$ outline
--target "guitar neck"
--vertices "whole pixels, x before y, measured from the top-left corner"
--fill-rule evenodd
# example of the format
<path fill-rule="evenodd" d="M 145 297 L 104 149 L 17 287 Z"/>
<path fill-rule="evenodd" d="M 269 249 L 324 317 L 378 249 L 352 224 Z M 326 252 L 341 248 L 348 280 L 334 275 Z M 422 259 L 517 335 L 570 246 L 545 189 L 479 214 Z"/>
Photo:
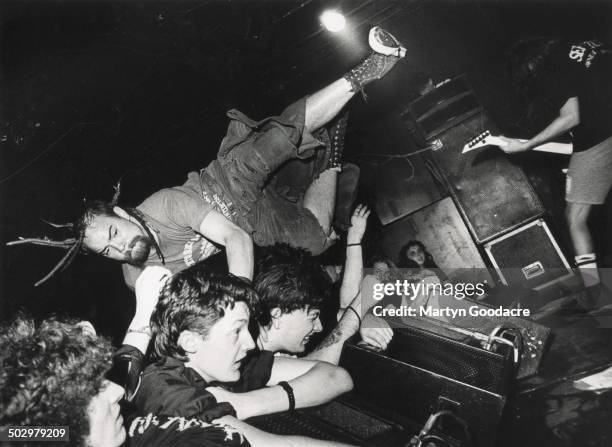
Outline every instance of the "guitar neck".
<path fill-rule="evenodd" d="M 549 142 L 532 148 L 534 151 L 569 155 L 573 153 L 573 147 L 572 143 Z M 501 147 L 505 146 L 505 142 L 499 138 L 495 136 L 491 136 L 486 138 L 488 143 Z M 524 142 L 528 140 L 518 140 Z"/>
<path fill-rule="evenodd" d="M 533 150 L 535 151 L 551 153 L 570 155 L 573 151 L 573 143 L 564 143 L 550 142 L 534 147 Z"/>

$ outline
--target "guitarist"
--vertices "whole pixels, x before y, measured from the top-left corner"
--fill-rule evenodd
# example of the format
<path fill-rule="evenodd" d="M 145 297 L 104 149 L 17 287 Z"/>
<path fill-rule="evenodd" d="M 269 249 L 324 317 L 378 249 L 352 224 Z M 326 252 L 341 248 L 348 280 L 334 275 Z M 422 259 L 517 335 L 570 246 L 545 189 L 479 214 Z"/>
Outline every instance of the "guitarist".
<path fill-rule="evenodd" d="M 532 112 L 540 115 L 548 110 L 554 111 L 554 119 L 536 135 L 526 141 L 501 137 L 508 143 L 502 148 L 507 154 L 527 151 L 568 131 L 572 131 L 574 152 L 571 158 L 566 183 L 566 217 L 575 252 L 575 261 L 586 287 L 594 287 L 600 283 L 592 237 L 588 228 L 587 222 L 593 206 L 603 204 L 612 184 L 612 59 L 609 47 L 596 40 L 570 42 L 557 39 L 538 38 L 518 42 L 511 50 L 509 64 L 510 72 L 516 89 L 527 101 Z"/>

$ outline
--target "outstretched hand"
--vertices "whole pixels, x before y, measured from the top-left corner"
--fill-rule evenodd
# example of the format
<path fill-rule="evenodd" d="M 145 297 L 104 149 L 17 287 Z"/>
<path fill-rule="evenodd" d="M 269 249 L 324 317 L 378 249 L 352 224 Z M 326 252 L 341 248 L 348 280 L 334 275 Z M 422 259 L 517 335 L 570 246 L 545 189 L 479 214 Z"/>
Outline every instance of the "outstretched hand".
<path fill-rule="evenodd" d="M 158 301 L 161 290 L 167 279 L 171 276 L 171 272 L 166 268 L 159 266 L 147 266 L 137 279 L 135 284 L 136 304 L 136 315 L 144 317 L 148 319 L 153 312 Z"/>
<path fill-rule="evenodd" d="M 389 343 L 393 337 L 393 331 L 388 324 L 383 318 L 377 317 L 371 314 L 367 314 L 364 318 L 360 330 L 360 334 L 363 341 L 381 350 L 386 350 Z"/>
<path fill-rule="evenodd" d="M 531 148 L 527 141 L 512 138 L 508 138 L 503 136 L 498 137 L 507 144 L 499 146 L 506 153 L 511 154 L 516 153 L 525 152 L 531 149 Z"/>
<path fill-rule="evenodd" d="M 351 225 L 348 231 L 347 236 L 347 244 L 356 244 L 361 243 L 361 241 L 365 232 L 367 224 L 367 220 L 370 214 L 370 211 L 367 206 L 360 204 L 355 208 L 353 215 L 351 217 Z"/>

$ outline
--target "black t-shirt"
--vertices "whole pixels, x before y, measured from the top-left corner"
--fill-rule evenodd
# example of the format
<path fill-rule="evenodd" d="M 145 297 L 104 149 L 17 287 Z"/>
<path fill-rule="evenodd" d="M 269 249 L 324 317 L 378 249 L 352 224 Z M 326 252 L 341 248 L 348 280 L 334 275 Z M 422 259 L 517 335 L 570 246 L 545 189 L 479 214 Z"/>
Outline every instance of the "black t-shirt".
<path fill-rule="evenodd" d="M 274 358 L 274 353 L 269 351 L 263 351 L 256 348 L 249 351 L 242 362 L 241 369 L 241 377 L 239 381 L 233 384 L 229 384 L 228 388 L 235 392 L 244 392 L 259 389 L 265 387 L 270 380 Z"/>
<path fill-rule="evenodd" d="M 194 418 L 149 415 L 135 418 L 127 425 L 128 447 L 250 447 L 250 443 L 242 434 L 232 427 L 223 424 L 211 423 Z"/>
<path fill-rule="evenodd" d="M 168 357 L 148 366 L 143 373 L 140 387 L 133 401 L 139 414 L 159 414 L 196 418 L 209 422 L 226 415 L 236 415 L 232 406 L 226 402 L 217 402 L 215 397 L 205 389 L 209 386 L 217 386 L 221 385 L 234 392 L 244 392 L 265 387 L 270 377 L 274 359 L 273 353 L 266 351 L 252 350 L 242 363 L 240 381 L 234 384 L 207 383 L 193 368 L 186 367 L 184 363 L 176 359 Z"/>
<path fill-rule="evenodd" d="M 548 77 L 542 87 L 555 110 L 559 110 L 569 98 L 577 97 L 579 101 L 580 115 L 580 124 L 573 129 L 573 143 L 575 152 L 583 151 L 599 143 L 612 135 L 612 55 L 609 48 L 600 42 L 595 40 L 576 42 L 564 42 L 559 44 L 551 55 L 555 69 L 553 75 Z"/>

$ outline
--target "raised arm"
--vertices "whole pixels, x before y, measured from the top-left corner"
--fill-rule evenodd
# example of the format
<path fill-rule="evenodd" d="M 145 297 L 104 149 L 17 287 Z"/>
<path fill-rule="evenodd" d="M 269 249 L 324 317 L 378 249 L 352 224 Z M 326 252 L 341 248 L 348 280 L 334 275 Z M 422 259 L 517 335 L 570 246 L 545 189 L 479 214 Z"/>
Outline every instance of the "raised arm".
<path fill-rule="evenodd" d="M 289 410 L 288 394 L 278 383 L 285 381 L 292 387 L 295 400 L 295 408 L 301 408 L 323 404 L 352 389 L 353 383 L 349 374 L 342 368 L 327 363 L 286 357 L 275 357 L 271 375 L 267 387 L 260 389 L 243 393 L 233 393 L 223 389 L 215 387 L 206 388 L 216 397 L 218 402 L 229 402 L 234 408 L 239 419 L 245 419 L 255 416 Z"/>
<path fill-rule="evenodd" d="M 572 97 L 567 100 L 561 108 L 557 117 L 547 126 L 543 130 L 533 137 L 525 142 L 520 142 L 519 140 L 502 137 L 501 138 L 509 144 L 502 146 L 502 150 L 507 153 L 514 153 L 527 151 L 565 133 L 576 126 L 580 123 L 580 114 L 579 101 L 577 97 Z"/>
<path fill-rule="evenodd" d="M 367 221 L 370 211 L 366 206 L 360 204 L 356 208 L 351 218 L 351 225 L 347 234 L 347 242 L 346 257 L 343 278 L 340 291 L 340 304 L 341 308 L 346 308 L 357 296 L 359 292 L 363 275 L 363 259 L 361 242 L 367 226 Z"/>
<path fill-rule="evenodd" d="M 145 268 L 138 278 L 135 283 L 136 307 L 134 316 L 129 326 L 123 341 L 123 345 L 129 345 L 135 347 L 144 355 L 146 353 L 151 336 L 149 324 L 151 315 L 154 310 L 158 300 L 160 291 L 166 280 L 170 277 L 171 272 L 165 268 L 157 266 L 150 266 Z"/>
<path fill-rule="evenodd" d="M 229 272 L 235 275 L 247 278 L 252 281 L 254 264 L 253 243 L 251 238 L 246 232 L 223 216 L 222 214 L 213 210 L 209 212 L 203 220 L 200 226 L 199 231 L 202 235 L 214 242 L 225 246 Z"/>

